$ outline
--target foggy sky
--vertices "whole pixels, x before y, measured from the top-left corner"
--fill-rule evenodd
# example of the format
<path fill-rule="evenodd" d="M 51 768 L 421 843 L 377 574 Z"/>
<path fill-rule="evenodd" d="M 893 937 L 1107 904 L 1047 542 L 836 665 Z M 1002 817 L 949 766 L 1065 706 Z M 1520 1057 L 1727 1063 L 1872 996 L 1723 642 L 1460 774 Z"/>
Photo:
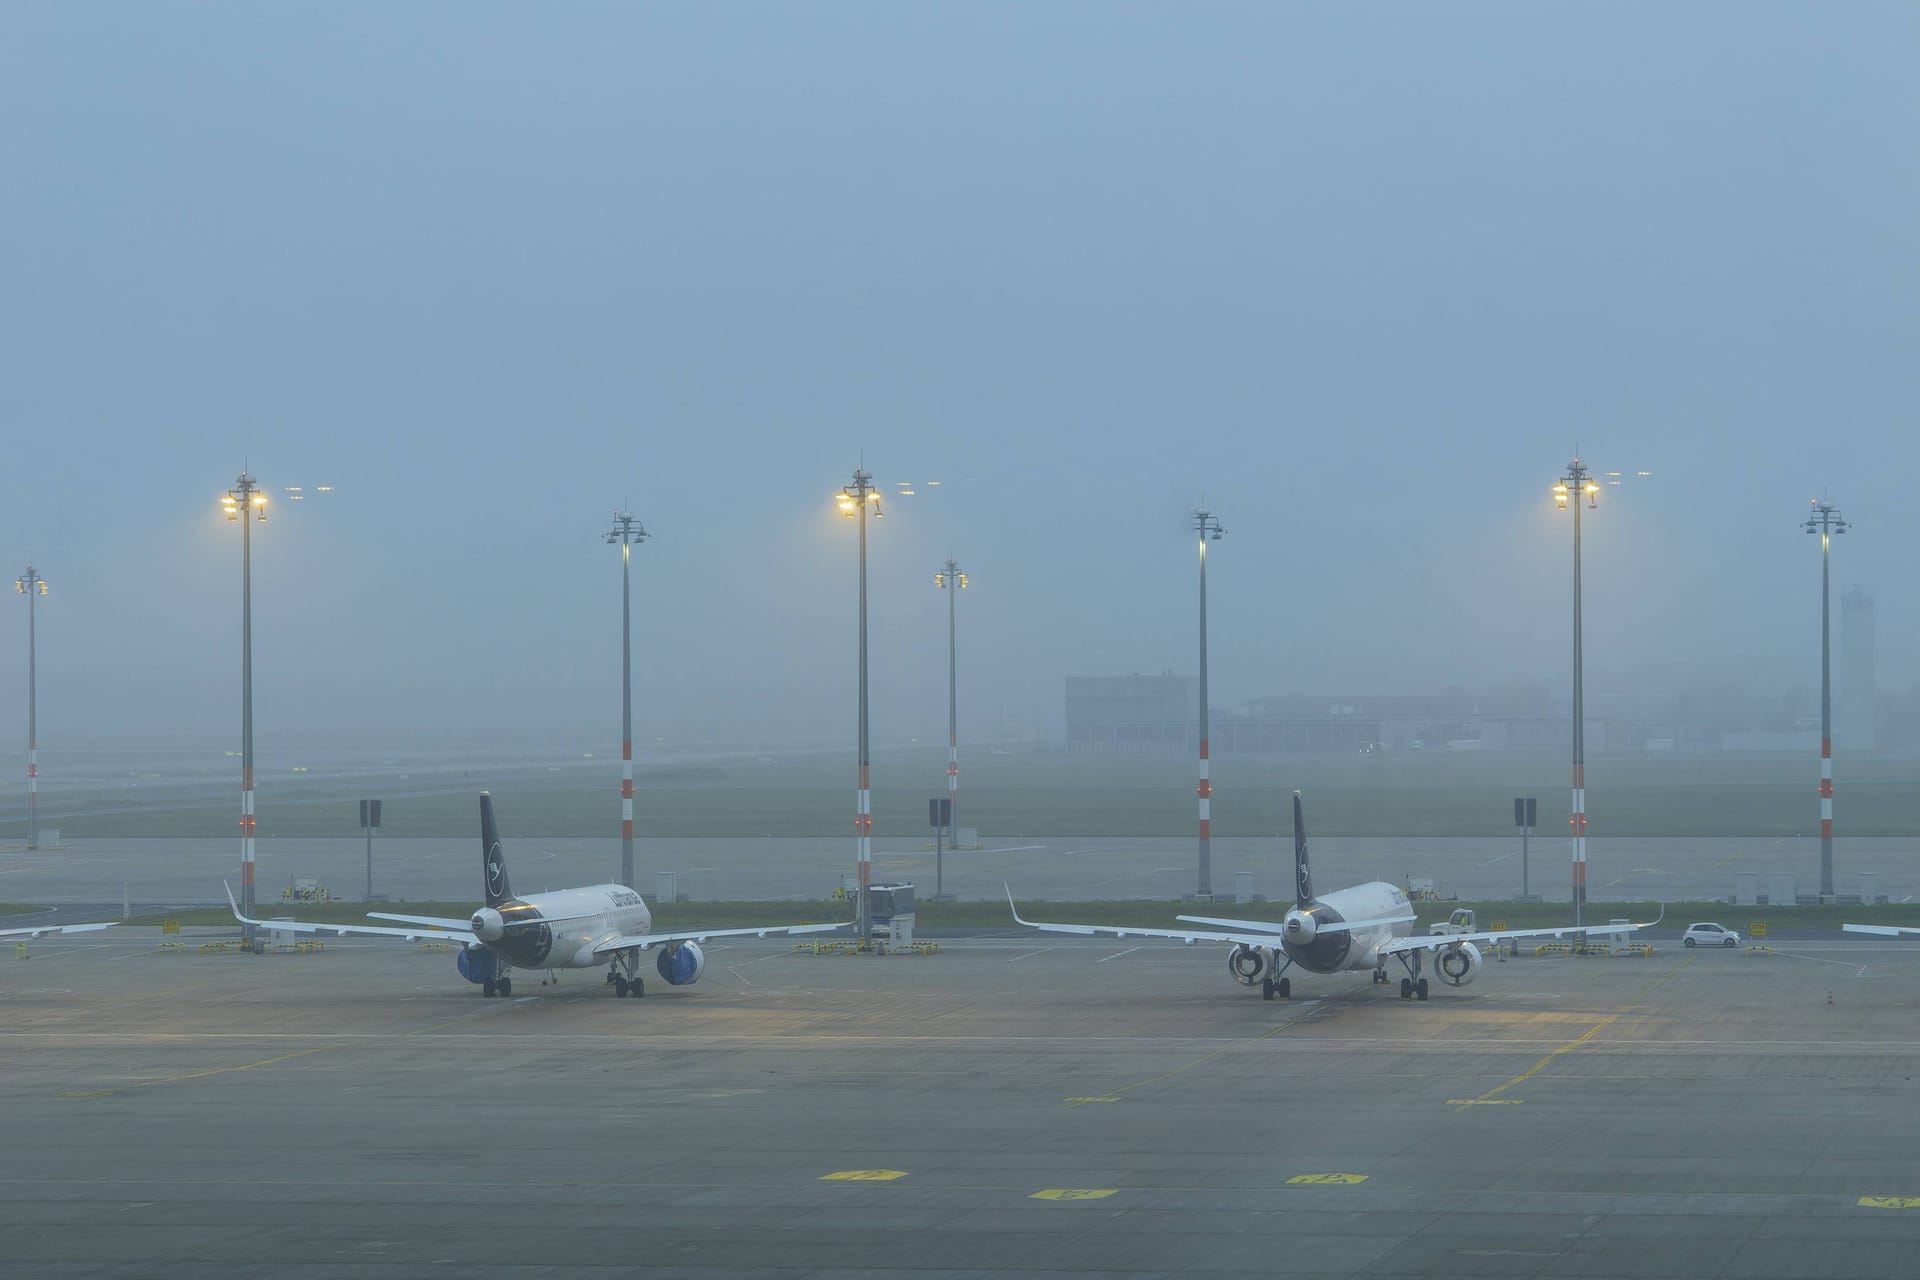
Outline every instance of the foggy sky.
<path fill-rule="evenodd" d="M 817 4 L 39 4 L 1 7 L 0 550 L 8 579 L 32 556 L 54 589 L 41 608 L 41 741 L 125 733 L 230 733 L 237 722 L 239 541 L 215 503 L 244 463 L 268 485 L 337 486 L 255 530 L 256 692 L 262 751 L 309 733 L 539 735 L 618 728 L 618 555 L 599 536 L 623 503 L 656 535 L 634 557 L 637 737 L 852 736 L 854 538 L 829 501 L 862 456 L 884 489 L 919 481 L 870 532 L 875 740 L 944 733 L 945 607 L 931 579 L 950 549 L 973 579 L 961 615 L 963 733 L 1060 718 L 1061 676 L 1194 668 L 1195 550 L 1186 513 L 1203 496 L 1229 530 L 1210 558 L 1213 700 L 1566 680 L 1571 528 L 1547 492 L 1574 451 L 1629 476 L 1586 521 L 1589 690 L 1633 693 L 1712 676 L 1767 689 L 1818 681 L 1818 551 L 1796 525 L 1824 489 L 1858 526 L 1836 544 L 1835 582 L 1876 591 L 1882 687 L 1915 681 L 1920 279 L 1920 10 L 1909 4 Z M 23 720 L 25 607 L 0 618 L 0 739 Z"/>

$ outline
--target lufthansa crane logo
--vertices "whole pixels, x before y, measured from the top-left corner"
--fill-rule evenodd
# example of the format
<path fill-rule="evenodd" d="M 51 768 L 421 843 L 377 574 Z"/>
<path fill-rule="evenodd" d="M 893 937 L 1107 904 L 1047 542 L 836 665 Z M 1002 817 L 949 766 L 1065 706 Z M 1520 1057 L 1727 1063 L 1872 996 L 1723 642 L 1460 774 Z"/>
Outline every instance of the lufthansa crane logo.
<path fill-rule="evenodd" d="M 486 867 L 487 886 L 489 894 L 496 896 L 500 895 L 503 872 L 498 842 L 489 848 Z"/>
<path fill-rule="evenodd" d="M 1297 867 L 1299 888 L 1299 893 L 1302 898 L 1311 898 L 1310 879 L 1309 867 L 1304 863 Z"/>

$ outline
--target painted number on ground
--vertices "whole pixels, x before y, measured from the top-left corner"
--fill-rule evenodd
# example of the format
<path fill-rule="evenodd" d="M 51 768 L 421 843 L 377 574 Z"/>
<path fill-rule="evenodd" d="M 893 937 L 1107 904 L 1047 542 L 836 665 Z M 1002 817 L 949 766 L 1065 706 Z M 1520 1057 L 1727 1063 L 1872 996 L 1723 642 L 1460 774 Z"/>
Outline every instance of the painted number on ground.
<path fill-rule="evenodd" d="M 868 1169 L 833 1172 L 822 1176 L 821 1180 L 860 1181 L 890 1181 L 908 1176 L 907 1171 L 883 1169 Z"/>
<path fill-rule="evenodd" d="M 1920 1209 L 1920 1197 L 1861 1197 L 1857 1203 L 1862 1207 L 1901 1209 Z"/>
<path fill-rule="evenodd" d="M 1369 1175 L 1337 1173 L 1317 1173 L 1296 1175 L 1285 1180 L 1288 1185 L 1321 1185 L 1326 1184 L 1349 1185 L 1364 1182 Z"/>
<path fill-rule="evenodd" d="M 1116 1194 L 1116 1189 L 1046 1189 L 1034 1193 L 1030 1198 L 1046 1200 L 1064 1201 L 1069 1200 L 1093 1200 L 1105 1198 Z"/>

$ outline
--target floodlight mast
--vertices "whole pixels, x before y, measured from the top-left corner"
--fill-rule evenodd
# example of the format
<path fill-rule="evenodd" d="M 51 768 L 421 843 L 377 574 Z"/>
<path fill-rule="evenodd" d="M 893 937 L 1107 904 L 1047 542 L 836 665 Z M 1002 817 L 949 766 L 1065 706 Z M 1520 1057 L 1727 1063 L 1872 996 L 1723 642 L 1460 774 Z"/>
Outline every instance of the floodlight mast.
<path fill-rule="evenodd" d="M 1207 597 L 1207 550 L 1209 542 L 1222 540 L 1224 530 L 1218 518 L 1206 508 L 1199 508 L 1193 512 L 1193 527 L 1199 538 L 1199 664 L 1198 687 L 1198 769 L 1197 800 L 1198 816 L 1196 901 L 1211 901 L 1210 826 L 1211 783 L 1210 772 Z"/>
<path fill-rule="evenodd" d="M 242 843 L 241 881 L 243 914 L 251 919 L 255 913 L 255 831 L 253 727 L 251 693 L 251 625 L 250 550 L 251 524 L 266 521 L 267 498 L 255 478 L 243 471 L 221 501 L 228 521 L 241 525 L 243 550 L 242 615 L 242 789 L 240 823 Z M 243 925 L 243 941 L 251 947 L 255 937 L 252 924 Z"/>
<path fill-rule="evenodd" d="M 1822 551 L 1821 634 L 1821 777 L 1819 786 L 1821 846 L 1820 853 L 1820 902 L 1827 903 L 1834 901 L 1833 838 L 1833 803 L 1830 624 L 1830 548 L 1832 535 L 1843 533 L 1850 527 L 1835 505 L 1824 500 L 1813 500 L 1811 514 L 1802 524 L 1803 532 L 1820 534 Z"/>
<path fill-rule="evenodd" d="M 36 602 L 38 597 L 48 595 L 48 585 L 30 562 L 15 583 L 16 592 L 27 597 L 29 616 L 29 660 L 27 736 L 28 740 L 27 785 L 27 818 L 26 849 L 38 850 L 37 799 L 37 633 Z"/>
<path fill-rule="evenodd" d="M 1569 464 L 1568 471 L 1552 488 L 1558 508 L 1573 510 L 1573 578 L 1572 801 L 1570 824 L 1572 835 L 1572 885 L 1575 926 L 1584 926 L 1586 902 L 1586 819 L 1584 765 L 1584 707 L 1583 684 L 1581 497 L 1588 509 L 1596 508 L 1599 486 L 1591 477 L 1590 469 L 1577 457 Z"/>
<path fill-rule="evenodd" d="M 633 546 L 645 541 L 649 535 L 637 519 L 627 512 L 615 511 L 611 528 L 604 536 L 605 543 L 619 545 L 621 549 L 622 593 L 622 731 L 623 738 L 621 803 L 622 817 L 621 884 L 631 888 L 634 884 L 633 812 L 634 790 L 631 707 L 630 551 Z"/>
<path fill-rule="evenodd" d="M 944 571 L 935 575 L 935 585 L 946 592 L 949 605 L 949 761 L 947 771 L 949 808 L 946 836 L 949 845 L 955 841 L 957 829 L 957 797 L 959 772 L 957 750 L 957 679 L 955 601 L 957 592 L 968 587 L 968 577 L 950 556 L 945 563 Z"/>
<path fill-rule="evenodd" d="M 870 945 L 872 935 L 870 907 L 871 855 L 870 743 L 869 732 L 866 523 L 869 506 L 876 519 L 883 515 L 871 474 L 857 467 L 851 482 L 836 495 L 840 512 L 858 523 L 858 700 L 856 821 L 856 869 L 857 873 L 856 924 L 861 946 Z"/>

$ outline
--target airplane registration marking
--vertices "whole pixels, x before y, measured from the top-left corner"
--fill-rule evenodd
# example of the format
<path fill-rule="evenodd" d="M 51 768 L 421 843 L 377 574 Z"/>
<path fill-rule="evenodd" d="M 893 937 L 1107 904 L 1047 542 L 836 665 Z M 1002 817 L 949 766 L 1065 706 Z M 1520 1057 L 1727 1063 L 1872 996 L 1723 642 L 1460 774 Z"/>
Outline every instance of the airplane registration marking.
<path fill-rule="evenodd" d="M 1336 1173 L 1317 1173 L 1296 1175 L 1285 1180 L 1287 1185 L 1352 1185 L 1367 1181 L 1368 1174 Z"/>
<path fill-rule="evenodd" d="M 883 1169 L 837 1171 L 824 1175 L 818 1180 L 851 1181 L 890 1181 L 909 1176 L 907 1171 Z"/>
<path fill-rule="evenodd" d="M 1449 1100 L 1448 1105 L 1460 1107 L 1491 1104 L 1497 1095 L 1532 1078 L 1561 1056 L 1581 1046 L 1635 1007 L 1661 985 L 1673 977 L 1695 959 L 1695 955 L 1689 955 L 1671 970 L 1653 982 L 1631 1000 L 1602 1019 L 1580 1037 L 1555 1049 L 1526 1071 L 1475 1099 L 1469 1100 Z"/>
<path fill-rule="evenodd" d="M 1073 1201 L 1102 1199 L 1116 1194 L 1118 1189 L 1045 1189 L 1032 1194 L 1029 1198 L 1056 1201 Z"/>
<path fill-rule="evenodd" d="M 1885 1197 L 1863 1196 L 1857 1201 L 1860 1207 L 1900 1209 L 1920 1209 L 1920 1197 L 1910 1196 L 1899 1196 Z"/>

